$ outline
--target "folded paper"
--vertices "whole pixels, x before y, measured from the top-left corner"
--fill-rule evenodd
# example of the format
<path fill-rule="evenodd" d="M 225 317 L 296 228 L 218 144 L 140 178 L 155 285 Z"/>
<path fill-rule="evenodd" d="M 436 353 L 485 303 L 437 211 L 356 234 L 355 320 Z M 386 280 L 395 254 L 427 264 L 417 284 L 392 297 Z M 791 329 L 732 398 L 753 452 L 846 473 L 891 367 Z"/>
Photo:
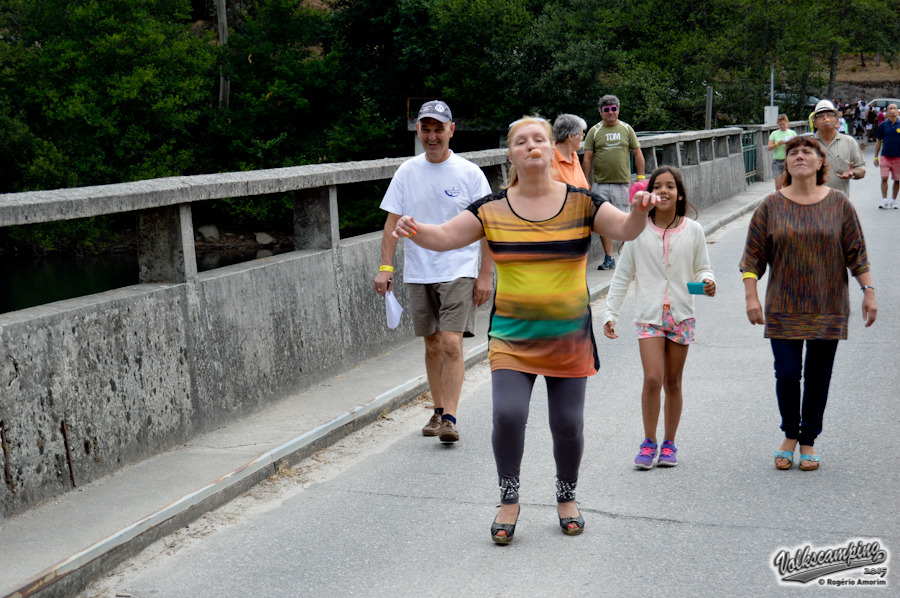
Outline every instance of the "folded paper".
<path fill-rule="evenodd" d="M 387 291 L 385 298 L 386 316 L 388 328 L 395 329 L 399 324 L 403 309 L 391 291 Z"/>

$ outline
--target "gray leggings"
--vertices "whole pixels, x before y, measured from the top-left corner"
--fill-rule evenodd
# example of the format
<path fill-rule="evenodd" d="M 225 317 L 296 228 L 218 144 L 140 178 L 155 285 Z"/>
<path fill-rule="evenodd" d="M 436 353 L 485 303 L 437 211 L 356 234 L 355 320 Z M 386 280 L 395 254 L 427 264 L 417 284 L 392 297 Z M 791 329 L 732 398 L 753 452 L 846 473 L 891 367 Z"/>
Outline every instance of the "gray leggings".
<path fill-rule="evenodd" d="M 518 479 L 524 450 L 525 432 L 529 411 L 531 394 L 537 375 L 511 370 L 492 371 L 493 417 L 492 443 L 498 474 L 503 486 L 503 480 L 515 480 L 516 492 L 501 494 L 501 503 L 506 504 L 518 503 Z M 586 384 L 586 378 L 563 378 L 545 377 L 548 393 L 549 425 L 553 440 L 553 449 L 558 481 L 574 486 L 577 480 L 584 447 L 583 418 Z"/>

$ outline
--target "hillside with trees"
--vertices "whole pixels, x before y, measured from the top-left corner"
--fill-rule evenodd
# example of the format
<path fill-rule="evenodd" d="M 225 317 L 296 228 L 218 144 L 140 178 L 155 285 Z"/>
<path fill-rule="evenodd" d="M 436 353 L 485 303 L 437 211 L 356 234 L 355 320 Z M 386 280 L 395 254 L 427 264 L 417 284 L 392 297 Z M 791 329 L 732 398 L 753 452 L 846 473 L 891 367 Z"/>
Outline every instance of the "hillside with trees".
<path fill-rule="evenodd" d="M 573 112 L 594 120 L 597 95 L 614 92 L 628 107 L 628 120 L 639 130 L 691 129 L 703 127 L 707 85 L 715 88 L 715 126 L 759 121 L 768 98 L 770 69 L 774 64 L 777 89 L 795 94 L 798 113 L 805 94 L 830 96 L 841 55 L 875 55 L 892 64 L 900 44 L 900 28 L 883 26 L 884 18 L 898 14 L 900 0 L 839 2 L 830 0 L 696 0 L 692 3 L 649 0 L 221 0 L 149 0 L 0 0 L 0 193 L 112 183 L 178 175 L 238 171 L 409 154 L 408 107 L 411 98 L 443 97 L 471 127 L 497 132 L 522 114 Z M 69 237 L 90 242 L 106 221 L 49 225 L 51 238 Z M 225 203 L 217 209 L 242 217 L 266 220 L 286 206 L 276 198 L 269 206 L 251 208 Z M 227 23 L 227 42 L 219 36 L 218 19 Z M 18 235 L 39 247 L 33 230 Z M 219 89 L 223 76 L 229 84 L 225 97 Z"/>

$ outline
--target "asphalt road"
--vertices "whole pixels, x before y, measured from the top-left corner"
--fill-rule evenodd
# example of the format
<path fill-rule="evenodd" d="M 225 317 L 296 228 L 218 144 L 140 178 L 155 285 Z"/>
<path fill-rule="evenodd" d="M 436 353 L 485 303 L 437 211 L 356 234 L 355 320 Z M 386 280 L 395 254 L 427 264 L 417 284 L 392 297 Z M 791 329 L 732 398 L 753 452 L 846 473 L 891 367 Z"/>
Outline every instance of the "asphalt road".
<path fill-rule="evenodd" d="M 710 257 L 719 282 L 716 298 L 697 297 L 697 338 L 689 353 L 684 376 L 685 407 L 678 436 L 678 468 L 641 471 L 631 466 L 642 436 L 640 413 L 641 369 L 636 340 L 631 331 L 631 299 L 626 300 L 616 342 L 601 336 L 602 299 L 593 304 L 602 369 L 587 385 L 586 448 L 577 495 L 587 526 L 583 536 L 565 537 L 558 528 L 554 499 L 554 470 L 547 420 L 546 393 L 541 381 L 535 386 L 521 479 L 522 511 L 512 546 L 494 546 L 488 532 L 499 496 L 490 445 L 490 383 L 486 364 L 477 365 L 467 376 L 460 413 L 461 442 L 449 447 L 418 433 L 428 414 L 420 405 L 396 415 L 382 428 L 348 439 L 344 454 L 324 452 L 298 476 L 284 476 L 282 483 L 191 526 L 181 538 L 168 538 L 85 591 L 84 596 L 502 596 L 809 596 L 831 591 L 897 596 L 900 583 L 900 531 L 897 514 L 900 479 L 896 465 L 900 376 L 898 240 L 900 211 L 878 211 L 879 181 L 867 150 L 869 176 L 851 187 L 863 223 L 879 304 L 878 322 L 865 330 L 860 313 L 862 294 L 851 279 L 852 315 L 849 340 L 839 345 L 823 432 L 815 445 L 822 461 L 819 472 L 776 471 L 772 457 L 781 439 L 770 348 L 760 328 L 747 323 L 738 265 L 749 215 L 710 235 Z M 814 549 L 843 546 L 853 539 L 877 539 L 890 553 L 885 588 L 781 587 L 771 563 L 778 550 L 810 544 Z M 881 579 L 856 570 L 833 578 Z"/>

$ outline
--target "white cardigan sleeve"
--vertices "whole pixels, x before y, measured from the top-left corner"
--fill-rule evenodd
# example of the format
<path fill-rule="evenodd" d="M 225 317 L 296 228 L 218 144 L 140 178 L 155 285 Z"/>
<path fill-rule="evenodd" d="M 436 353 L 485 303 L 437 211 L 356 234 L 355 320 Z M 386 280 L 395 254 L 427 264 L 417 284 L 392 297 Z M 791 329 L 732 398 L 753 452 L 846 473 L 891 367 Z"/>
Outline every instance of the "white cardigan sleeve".
<path fill-rule="evenodd" d="M 696 228 L 697 234 L 693 235 L 694 253 L 693 265 L 694 281 L 701 282 L 707 279 L 711 280 L 715 282 L 714 274 L 712 270 L 708 253 L 706 238 L 702 228 L 698 223 Z"/>
<path fill-rule="evenodd" d="M 606 299 L 606 310 L 603 323 L 612 322 L 615 326 L 619 319 L 619 311 L 635 274 L 635 246 L 637 239 L 624 243 Z"/>

